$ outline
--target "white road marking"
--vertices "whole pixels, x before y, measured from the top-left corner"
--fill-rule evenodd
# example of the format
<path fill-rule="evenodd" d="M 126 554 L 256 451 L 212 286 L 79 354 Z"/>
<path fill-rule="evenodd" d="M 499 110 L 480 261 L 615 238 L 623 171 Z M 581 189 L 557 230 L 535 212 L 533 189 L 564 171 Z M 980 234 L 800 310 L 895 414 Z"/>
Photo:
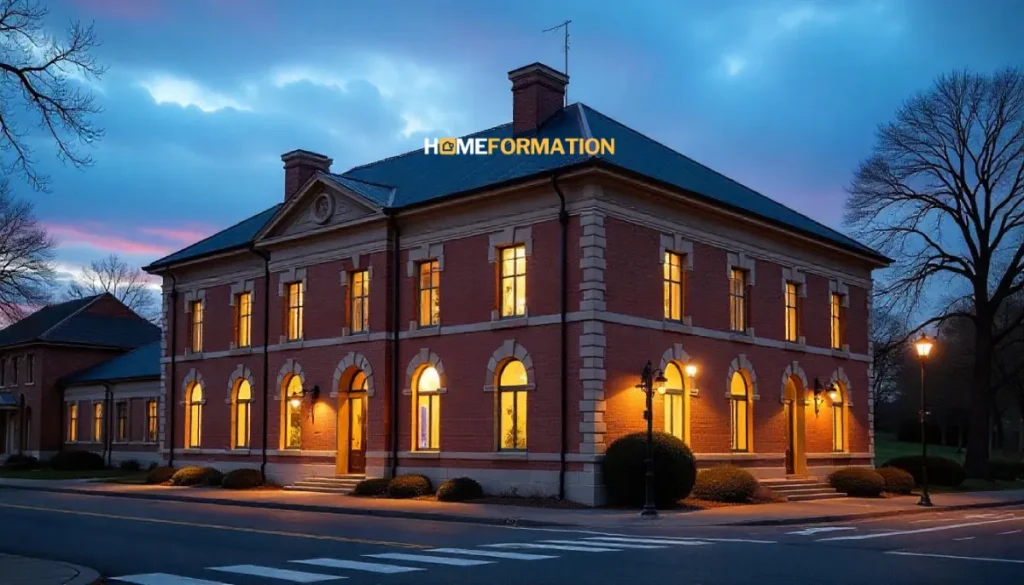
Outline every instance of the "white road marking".
<path fill-rule="evenodd" d="M 590 542 L 578 540 L 545 540 L 540 542 L 544 543 L 561 544 L 575 546 L 602 546 L 613 547 L 621 549 L 661 549 L 666 547 L 664 545 L 634 544 L 621 543 L 617 540 L 626 540 L 630 542 L 636 542 L 632 539 L 615 539 L 617 542 Z"/>
<path fill-rule="evenodd" d="M 970 523 L 933 527 L 911 530 L 859 535 L 830 537 L 816 540 L 817 542 L 830 541 L 855 540 L 861 540 L 903 535 L 924 533 L 991 524 L 1004 522 L 1022 519 L 1022 518 L 1014 517 Z"/>
<path fill-rule="evenodd" d="M 952 520 L 953 518 L 942 517 L 944 518 L 932 518 L 922 519 L 910 521 L 911 524 L 925 523 Z"/>
<path fill-rule="evenodd" d="M 300 583 L 312 583 L 316 582 L 340 579 L 345 579 L 346 577 L 316 573 L 312 573 L 282 569 L 277 569 L 270 567 L 255 565 L 232 565 L 234 566 L 214 567 L 209 567 L 210 570 L 268 578 L 285 580 Z"/>
<path fill-rule="evenodd" d="M 896 551 L 888 551 L 884 554 L 907 556 L 942 558 L 960 560 L 968 560 L 988 562 L 995 562 L 1019 564 L 1024 564 L 1024 560 L 1014 559 L 1009 559 L 982 557 L 977 557 L 950 555 Z"/>
<path fill-rule="evenodd" d="M 417 554 L 397 553 L 382 553 L 378 554 L 362 555 L 367 557 L 401 561 L 420 562 L 431 564 L 437 564 L 453 566 L 473 566 L 489 564 L 493 564 L 495 561 L 478 560 Z"/>
<path fill-rule="evenodd" d="M 498 544 L 489 544 L 481 546 L 499 548 L 513 548 L 544 549 L 579 552 L 621 552 L 623 549 L 615 548 L 598 548 L 596 542 L 594 546 L 578 546 L 534 543 L 500 543 Z"/>
<path fill-rule="evenodd" d="M 655 538 L 636 538 L 614 537 L 588 537 L 583 540 L 601 541 L 594 544 L 606 544 L 610 546 L 621 546 L 618 542 L 657 545 L 679 545 L 684 546 L 705 545 L 710 543 L 694 540 L 683 540 Z M 654 548 L 664 548 L 663 546 L 659 546 Z M 556 541 L 546 541 L 550 543 Z"/>
<path fill-rule="evenodd" d="M 408 567 L 379 563 L 375 563 L 327 558 L 315 558 L 317 559 L 298 560 L 290 562 L 333 568 L 366 571 L 376 573 L 391 574 L 425 570 L 417 567 Z"/>
<path fill-rule="evenodd" d="M 518 560 L 536 560 L 553 559 L 559 557 L 552 555 L 547 555 L 520 553 L 496 551 L 485 551 L 469 549 L 449 548 L 438 548 L 436 549 L 430 549 L 425 552 L 433 552 L 451 554 L 456 554 Z"/>
<path fill-rule="evenodd" d="M 195 579 L 171 574 L 159 573 L 151 573 L 125 576 L 112 578 L 111 580 L 132 583 L 136 585 L 226 585 L 224 583 L 199 579 Z"/>
<path fill-rule="evenodd" d="M 955 541 L 961 541 L 972 540 L 976 538 L 973 536 L 969 536 L 971 537 L 965 537 L 952 539 Z"/>
<path fill-rule="evenodd" d="M 858 529 L 854 527 L 813 527 L 786 533 L 792 535 L 800 535 L 809 536 L 817 533 L 826 532 L 852 530 Z"/>
<path fill-rule="evenodd" d="M 982 513 L 980 514 L 965 514 L 963 517 L 966 519 L 985 518 L 989 518 L 993 517 L 997 515 L 996 513 Z"/>
<path fill-rule="evenodd" d="M 634 535 L 624 533 L 574 529 L 542 528 L 528 527 L 499 526 L 499 528 L 524 531 L 533 531 L 580 534 L 586 534 L 598 536 L 633 537 Z M 656 535 L 656 538 L 660 538 L 674 540 L 697 540 L 713 542 L 728 542 L 762 544 L 777 544 L 775 540 L 732 538 L 709 538 L 698 536 L 681 537 Z"/>
<path fill-rule="evenodd" d="M 1011 530 L 1013 531 L 1009 531 L 998 533 L 998 535 L 1009 535 L 1016 534 L 1022 532 L 1022 530 Z"/>
<path fill-rule="evenodd" d="M 776 544 L 778 541 L 770 540 L 747 539 L 729 538 L 716 538 L 694 537 L 681 537 L 654 535 L 653 538 L 666 540 L 679 541 L 696 541 L 719 542 L 751 543 L 758 544 Z M 628 535 L 616 535 L 619 536 L 630 536 Z"/>

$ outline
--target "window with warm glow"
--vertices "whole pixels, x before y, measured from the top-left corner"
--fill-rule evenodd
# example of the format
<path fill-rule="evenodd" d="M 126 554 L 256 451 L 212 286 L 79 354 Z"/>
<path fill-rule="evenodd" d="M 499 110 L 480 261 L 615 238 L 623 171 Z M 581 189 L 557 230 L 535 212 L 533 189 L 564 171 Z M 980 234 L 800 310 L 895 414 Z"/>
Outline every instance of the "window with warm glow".
<path fill-rule="evenodd" d="M 663 270 L 664 316 L 665 320 L 681 321 L 685 313 L 683 296 L 684 290 L 684 284 L 683 255 L 672 252 L 666 252 L 664 257 Z"/>
<path fill-rule="evenodd" d="M 302 382 L 299 376 L 293 375 L 289 379 L 285 392 L 286 401 L 285 406 L 285 448 L 290 449 L 301 449 L 302 445 Z"/>
<path fill-rule="evenodd" d="M 836 398 L 832 403 L 833 435 L 833 451 L 842 452 L 846 450 L 845 431 L 845 417 L 842 390 L 838 390 Z"/>
<path fill-rule="evenodd" d="M 186 448 L 199 448 L 201 444 L 202 418 L 204 399 L 203 390 L 200 384 L 194 382 L 188 394 L 187 412 L 188 416 L 186 443 Z"/>
<path fill-rule="evenodd" d="M 194 353 L 199 353 L 203 351 L 203 322 L 204 318 L 203 311 L 203 301 L 193 301 L 191 304 L 191 319 L 190 323 L 191 327 L 191 351 Z"/>
<path fill-rule="evenodd" d="M 104 410 L 102 402 L 97 402 L 93 404 L 93 414 L 92 437 L 92 442 L 102 442 L 104 435 Z"/>
<path fill-rule="evenodd" d="M 350 451 L 363 451 L 364 433 L 364 423 L 366 398 L 365 393 L 368 387 L 367 378 L 364 372 L 358 371 L 353 377 L 350 387 L 349 407 L 350 411 Z"/>
<path fill-rule="evenodd" d="M 68 422 L 67 435 L 67 442 L 78 442 L 78 407 L 77 403 L 70 403 L 68 407 L 67 424 Z"/>
<path fill-rule="evenodd" d="M 251 341 L 252 303 L 252 293 L 247 292 L 236 295 L 235 302 L 235 339 L 236 347 L 251 347 Z"/>
<path fill-rule="evenodd" d="M 732 445 L 733 451 L 749 451 L 749 390 L 746 377 L 740 372 L 735 372 L 730 381 L 730 402 Z"/>
<path fill-rule="evenodd" d="M 146 442 L 156 442 L 158 434 L 158 406 L 156 400 L 148 400 L 146 403 Z"/>
<path fill-rule="evenodd" d="M 303 312 L 304 294 L 302 282 L 294 282 L 286 284 L 286 338 L 290 341 L 300 340 L 303 336 Z"/>
<path fill-rule="evenodd" d="M 830 298 L 831 341 L 831 347 L 835 349 L 841 349 L 844 342 L 844 313 L 842 305 L 842 295 L 833 293 Z"/>
<path fill-rule="evenodd" d="M 730 274 L 730 289 L 729 293 L 730 313 L 730 328 L 734 331 L 745 332 L 748 327 L 747 294 L 748 273 L 746 270 L 733 268 Z"/>
<path fill-rule="evenodd" d="M 667 365 L 664 374 L 666 380 L 664 397 L 664 431 L 685 441 L 685 385 L 681 370 L 677 364 L 673 362 Z"/>
<path fill-rule="evenodd" d="M 129 419 L 128 402 L 122 401 L 115 404 L 116 420 L 116 440 L 123 443 L 129 439 Z"/>
<path fill-rule="evenodd" d="M 439 263 L 437 259 L 419 262 L 418 295 L 418 324 L 422 327 L 435 326 L 439 324 L 440 311 L 439 298 L 439 282 L 440 276 Z"/>
<path fill-rule="evenodd" d="M 350 298 L 350 313 L 351 317 L 350 330 L 351 333 L 359 333 L 368 331 L 369 325 L 369 313 L 368 309 L 369 297 L 369 270 L 360 270 L 351 273 Z"/>
<path fill-rule="evenodd" d="M 439 415 L 440 381 L 439 374 L 433 366 L 427 366 L 422 368 L 416 379 L 414 394 L 415 411 L 414 416 L 414 423 L 415 449 L 420 450 L 439 450 Z"/>
<path fill-rule="evenodd" d="M 501 249 L 500 279 L 501 297 L 501 317 L 511 317 L 526 316 L 526 267 L 525 244 Z"/>
<path fill-rule="evenodd" d="M 800 290 L 798 283 L 791 282 L 787 282 L 785 290 L 785 341 L 797 342 L 800 334 L 800 313 L 799 308 L 800 298 L 799 294 Z"/>
<path fill-rule="evenodd" d="M 251 412 L 251 405 L 252 395 L 251 386 L 248 380 L 242 379 L 236 385 L 234 405 L 235 409 L 234 418 L 234 448 L 248 448 L 250 444 Z"/>
<path fill-rule="evenodd" d="M 26 369 L 25 378 L 26 384 L 34 384 L 34 368 L 35 370 L 34 354 L 26 354 Z"/>
<path fill-rule="evenodd" d="M 502 368 L 499 378 L 499 413 L 500 419 L 499 434 L 499 447 L 503 450 L 525 450 L 527 445 L 527 387 L 528 381 L 526 369 L 521 361 L 511 360 Z"/>

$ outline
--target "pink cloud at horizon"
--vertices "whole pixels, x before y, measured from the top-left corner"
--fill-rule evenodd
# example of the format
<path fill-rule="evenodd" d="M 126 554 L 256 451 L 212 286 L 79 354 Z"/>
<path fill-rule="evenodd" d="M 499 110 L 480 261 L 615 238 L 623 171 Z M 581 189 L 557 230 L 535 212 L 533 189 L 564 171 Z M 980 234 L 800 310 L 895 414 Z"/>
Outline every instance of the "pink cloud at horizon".
<path fill-rule="evenodd" d="M 217 231 L 216 229 L 203 226 L 197 226 L 192 228 L 138 228 L 138 232 L 144 234 L 156 236 L 162 239 L 177 242 L 183 244 L 190 245 L 208 237 Z"/>
<path fill-rule="evenodd" d="M 46 228 L 50 234 L 56 237 L 59 247 L 72 246 L 83 246 L 105 251 L 136 255 L 145 255 L 164 256 L 174 252 L 174 248 L 138 241 L 115 235 L 103 235 L 103 230 L 110 229 L 103 226 L 92 226 L 97 229 L 93 231 L 74 226 L 58 224 L 46 224 Z"/>

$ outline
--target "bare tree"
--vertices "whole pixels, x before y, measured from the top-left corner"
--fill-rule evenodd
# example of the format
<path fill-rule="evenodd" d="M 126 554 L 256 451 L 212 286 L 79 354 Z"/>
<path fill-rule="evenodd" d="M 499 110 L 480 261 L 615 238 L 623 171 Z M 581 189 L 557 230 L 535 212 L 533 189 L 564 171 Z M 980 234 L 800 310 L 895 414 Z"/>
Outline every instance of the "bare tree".
<path fill-rule="evenodd" d="M 16 173 L 22 176 L 36 189 L 45 189 L 47 178 L 35 171 L 29 130 L 24 127 L 33 125 L 47 134 L 55 143 L 58 158 L 77 167 L 87 166 L 92 162 L 90 157 L 80 152 L 79 147 L 93 142 L 102 136 L 102 131 L 91 124 L 90 118 L 99 111 L 90 92 L 84 90 L 73 78 L 98 78 L 104 71 L 96 63 L 91 53 L 98 44 L 92 27 L 72 22 L 65 42 L 45 34 L 42 22 L 48 11 L 35 0 L 0 0 L 0 156 L 0 165 L 5 174 Z M 16 118 L 27 115 L 29 124 Z"/>
<path fill-rule="evenodd" d="M 971 477 L 987 476 L 989 419 L 995 399 L 992 369 L 995 348 L 1019 325 L 1011 320 L 1000 322 L 995 318 L 1003 302 L 1024 288 L 1024 133 L 1024 73 L 1014 68 L 989 75 L 957 72 L 939 77 L 931 90 L 911 98 L 899 108 L 894 121 L 880 126 L 873 155 L 861 164 L 850 187 L 846 220 L 868 243 L 896 259 L 887 279 L 877 288 L 880 303 L 886 303 L 899 314 L 913 314 L 929 290 L 957 291 L 952 305 L 919 325 L 918 329 L 950 317 L 962 317 L 974 324 L 974 359 L 971 378 L 970 432 L 965 466 Z M 959 308 L 964 300 L 969 310 Z"/>
<path fill-rule="evenodd" d="M 7 180 L 0 180 L 0 318 L 6 326 L 45 304 L 49 299 L 54 277 L 53 263 L 55 243 L 35 217 L 32 203 L 14 198 L 10 193 L 10 188 Z"/>
<path fill-rule="evenodd" d="M 83 267 L 81 277 L 71 281 L 67 288 L 66 295 L 69 299 L 81 298 L 106 293 L 110 293 L 132 310 L 145 318 L 152 318 L 155 307 L 154 293 L 147 288 L 148 276 L 140 268 L 131 266 L 115 253 L 104 258 L 92 261 L 89 265 Z"/>
<path fill-rule="evenodd" d="M 907 347 L 907 328 L 904 321 L 883 310 L 875 310 L 872 315 L 871 334 L 873 360 L 872 365 L 872 392 L 876 413 L 880 411 L 880 406 L 893 402 L 899 392 L 901 372 Z"/>

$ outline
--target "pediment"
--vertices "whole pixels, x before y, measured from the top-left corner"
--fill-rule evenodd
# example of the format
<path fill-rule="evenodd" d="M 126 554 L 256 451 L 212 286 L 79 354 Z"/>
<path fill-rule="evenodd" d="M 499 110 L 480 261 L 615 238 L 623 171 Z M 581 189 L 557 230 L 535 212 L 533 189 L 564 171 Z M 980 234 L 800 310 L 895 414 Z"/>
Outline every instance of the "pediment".
<path fill-rule="evenodd" d="M 277 217 L 268 224 L 258 239 L 262 240 L 296 236 L 306 233 L 318 232 L 363 218 L 379 214 L 380 209 L 367 200 L 329 181 L 317 180 L 309 185 L 294 196 L 293 200 L 284 206 Z"/>

